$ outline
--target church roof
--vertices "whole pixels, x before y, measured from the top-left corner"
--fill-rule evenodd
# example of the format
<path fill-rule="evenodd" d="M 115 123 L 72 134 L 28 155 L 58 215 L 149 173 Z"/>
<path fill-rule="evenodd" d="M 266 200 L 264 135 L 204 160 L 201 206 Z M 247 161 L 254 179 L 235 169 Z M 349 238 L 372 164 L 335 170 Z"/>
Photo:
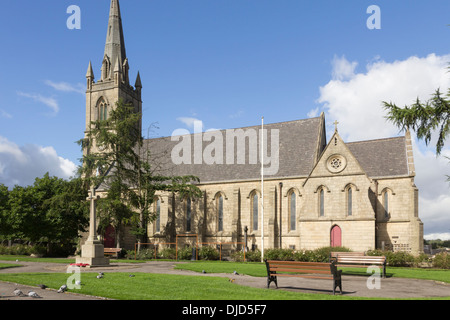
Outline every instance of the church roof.
<path fill-rule="evenodd" d="M 391 138 L 347 143 L 345 143 L 356 158 L 367 175 L 372 178 L 398 176 L 405 176 L 409 175 L 407 154 L 406 151 L 406 142 L 405 137 L 397 137 L 395 138 Z"/>
<path fill-rule="evenodd" d="M 179 136 L 179 141 L 171 141 L 171 137 L 160 138 L 145 140 L 144 149 L 150 151 L 153 167 L 162 174 L 179 175 L 193 175 L 198 177 L 201 183 L 250 180 L 260 180 L 261 167 L 259 159 L 259 152 L 256 152 L 257 161 L 252 164 L 250 160 L 252 152 L 255 152 L 255 148 L 251 149 L 247 141 L 245 151 L 245 164 L 238 164 L 238 154 L 234 151 L 234 158 L 231 164 L 227 164 L 227 155 L 230 151 L 227 147 L 226 140 L 230 130 L 220 130 L 215 133 L 223 137 L 222 145 L 223 149 L 223 164 L 206 164 L 203 158 L 199 164 L 194 164 L 195 143 L 196 135 Z M 279 156 L 278 171 L 272 175 L 265 175 L 266 178 L 299 177 L 304 177 L 308 176 L 325 145 L 324 128 L 324 118 L 322 117 L 263 125 L 267 132 L 267 137 L 264 145 L 267 149 L 266 154 L 272 160 L 271 164 L 265 166 L 265 173 L 276 167 L 274 154 L 271 147 L 272 139 L 276 140 L 275 132 L 279 133 Z M 191 164 L 184 163 L 177 165 L 173 163 L 171 155 L 172 151 L 182 141 L 181 136 L 191 141 Z M 241 130 L 241 132 L 254 132 L 258 139 L 258 149 L 261 125 L 237 129 L 231 129 L 232 131 Z M 202 150 L 205 151 L 214 140 L 203 141 Z M 235 140 L 235 151 L 237 148 L 237 140 Z"/>

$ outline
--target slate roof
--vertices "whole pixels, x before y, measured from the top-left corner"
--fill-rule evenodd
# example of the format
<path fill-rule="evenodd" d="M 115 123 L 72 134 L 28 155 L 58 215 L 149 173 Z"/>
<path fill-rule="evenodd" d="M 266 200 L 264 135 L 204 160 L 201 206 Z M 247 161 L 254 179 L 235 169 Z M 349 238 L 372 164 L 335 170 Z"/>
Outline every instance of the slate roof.
<path fill-rule="evenodd" d="M 346 143 L 347 146 L 356 158 L 368 176 L 372 178 L 379 177 L 402 176 L 407 176 L 409 173 L 405 137 L 396 137 L 398 138 L 393 138 Z"/>
<path fill-rule="evenodd" d="M 144 149 L 149 150 L 152 158 L 151 163 L 161 174 L 180 175 L 193 175 L 199 177 L 201 183 L 250 180 L 260 180 L 261 167 L 258 152 L 256 164 L 249 164 L 249 152 L 254 152 L 255 148 L 250 151 L 247 143 L 245 149 L 246 153 L 245 164 L 237 164 L 237 153 L 234 152 L 234 164 L 226 164 L 226 140 L 227 130 L 221 130 L 215 133 L 220 133 L 223 138 L 223 164 L 194 164 L 194 134 L 190 134 L 192 155 L 190 164 L 175 165 L 171 158 L 171 153 L 174 147 L 183 140 L 171 141 L 171 137 L 144 140 Z M 263 144 L 267 147 L 267 155 L 271 158 L 271 136 L 274 129 L 279 130 L 279 169 L 277 173 L 266 178 L 275 178 L 308 176 L 314 165 L 314 161 L 323 148 L 318 150 L 323 124 L 322 117 L 263 125 L 267 130 L 268 142 Z M 260 126 L 240 128 L 245 132 L 253 130 L 257 133 L 259 147 Z M 203 149 L 213 142 L 203 141 Z M 235 140 L 235 149 L 237 142 Z"/>

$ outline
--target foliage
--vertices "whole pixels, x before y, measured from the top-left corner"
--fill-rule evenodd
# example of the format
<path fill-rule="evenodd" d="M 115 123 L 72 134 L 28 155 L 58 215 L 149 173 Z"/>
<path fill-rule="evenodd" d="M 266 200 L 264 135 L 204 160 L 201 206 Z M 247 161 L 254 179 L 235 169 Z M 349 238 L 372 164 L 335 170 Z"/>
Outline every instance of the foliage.
<path fill-rule="evenodd" d="M 388 116 L 386 118 L 393 123 L 399 128 L 403 130 L 410 129 L 416 131 L 418 139 L 424 139 L 425 143 L 428 145 L 431 140 L 434 131 L 439 129 L 439 133 L 436 145 L 436 152 L 439 156 L 444 145 L 445 140 L 450 131 L 450 92 L 445 96 L 442 95 L 439 89 L 433 94 L 431 99 L 423 104 L 418 98 L 415 103 L 410 106 L 406 106 L 403 108 L 398 107 L 393 103 L 383 102 L 385 108 L 388 112 Z"/>
<path fill-rule="evenodd" d="M 198 178 L 191 176 L 166 176 L 158 174 L 151 164 L 151 157 L 150 150 L 146 150 L 140 130 L 141 114 L 136 112 L 132 104 L 126 104 L 120 99 L 109 113 L 107 120 L 100 120 L 92 122 L 86 138 L 79 141 L 84 151 L 80 173 L 85 179 L 85 184 L 106 190 L 106 195 L 99 203 L 98 209 L 101 227 L 105 228 L 111 223 L 119 233 L 123 226 L 128 225 L 132 227 L 132 233 L 142 240 L 144 239 L 147 231 L 146 224 L 156 218 L 156 213 L 151 209 L 157 191 L 164 191 L 178 193 L 183 196 L 200 197 L 202 192 L 193 184 L 199 182 Z M 121 238 L 120 232 L 117 236 L 119 247 Z"/>
<path fill-rule="evenodd" d="M 210 246 L 204 246 L 199 249 L 199 253 L 198 256 L 200 260 L 219 260 L 220 258 L 220 254 L 218 250 Z"/>
<path fill-rule="evenodd" d="M 446 269 L 450 269 L 450 256 L 448 253 L 444 252 L 442 253 L 436 254 L 433 260 L 433 266 L 437 268 Z"/>
<path fill-rule="evenodd" d="M 10 191 L 0 188 L 0 216 L 1 240 L 13 240 L 18 239 L 33 243 L 46 243 L 48 251 L 52 249 L 57 252 L 62 252 L 61 248 L 70 248 L 72 243 L 76 242 L 79 231 L 83 231 L 87 223 L 86 190 L 82 189 L 81 179 L 73 179 L 69 181 L 50 176 L 47 172 L 42 178 L 36 178 L 34 184 L 26 187 L 16 186 Z M 5 197 L 7 201 L 5 206 Z"/>

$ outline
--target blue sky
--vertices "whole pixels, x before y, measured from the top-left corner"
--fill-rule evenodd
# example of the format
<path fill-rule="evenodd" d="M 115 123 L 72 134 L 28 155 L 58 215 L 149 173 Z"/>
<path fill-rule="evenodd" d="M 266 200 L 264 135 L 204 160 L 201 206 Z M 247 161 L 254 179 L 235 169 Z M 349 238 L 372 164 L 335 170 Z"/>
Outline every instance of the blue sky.
<path fill-rule="evenodd" d="M 373 0 L 311 1 L 287 0 L 121 0 L 121 8 L 127 53 L 133 83 L 139 69 L 143 85 L 143 128 L 157 122 L 159 129 L 151 136 L 169 136 L 177 128 L 190 128 L 188 118 L 201 120 L 205 128 L 233 128 L 260 124 L 261 115 L 269 123 L 301 119 L 325 112 L 329 129 L 337 119 L 341 135 L 348 141 L 389 137 L 397 135 L 398 131 L 384 121 L 379 101 L 386 100 L 409 104 L 419 95 L 425 99 L 440 85 L 444 91 L 450 86 L 446 66 L 450 58 L 450 1 Z M 8 185 L 32 183 L 34 178 L 47 172 L 64 177 L 82 155 L 75 141 L 82 138 L 85 125 L 85 75 L 90 59 L 98 80 L 106 36 L 110 0 L 50 0 L 44 1 L 4 0 L 0 14 L 1 63 L 0 74 L 0 182 Z M 449 233 L 450 223 L 445 210 L 450 203 L 449 191 L 444 175 L 448 173 L 447 162 L 434 158 L 433 150 L 416 141 L 416 165 L 425 171 L 416 181 L 423 195 L 421 205 L 424 209 L 425 233 Z M 69 30 L 65 24 L 70 15 L 66 11 L 71 4 L 81 8 L 81 30 Z M 365 23 L 371 15 L 366 12 L 369 5 L 377 5 L 381 11 L 381 30 L 370 30 Z M 387 86 L 387 79 L 396 79 L 392 86 Z M 428 204 L 440 205 L 427 212 Z M 357 100 L 358 94 L 367 100 Z"/>

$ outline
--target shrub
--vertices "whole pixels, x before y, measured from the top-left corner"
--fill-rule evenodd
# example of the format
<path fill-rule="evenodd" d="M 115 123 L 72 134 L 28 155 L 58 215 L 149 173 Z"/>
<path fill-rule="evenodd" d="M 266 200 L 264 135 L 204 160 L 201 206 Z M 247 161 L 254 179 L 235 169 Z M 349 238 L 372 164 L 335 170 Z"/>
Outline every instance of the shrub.
<path fill-rule="evenodd" d="M 178 248 L 178 252 L 177 254 L 178 260 L 191 260 L 192 256 L 192 251 L 193 247 L 189 246 L 187 246 L 183 248 Z"/>
<path fill-rule="evenodd" d="M 377 249 L 375 250 L 371 250 L 367 252 L 367 255 L 372 256 L 385 256 L 387 265 L 391 266 L 402 267 L 414 265 L 416 261 L 415 257 L 409 253 L 402 251 L 393 252 L 389 251 L 384 251 Z"/>
<path fill-rule="evenodd" d="M 136 253 L 136 260 L 145 260 L 154 259 L 155 257 L 155 253 L 154 249 L 150 249 L 146 248 L 147 249 L 142 249 L 137 252 Z M 134 259 L 135 257 L 135 251 L 133 250 L 128 250 L 126 253 L 127 260 L 128 259 Z"/>
<path fill-rule="evenodd" d="M 450 256 L 448 253 L 444 252 L 442 253 L 436 254 L 433 260 L 433 266 L 437 268 L 446 269 L 450 269 Z"/>
<path fill-rule="evenodd" d="M 176 259 L 176 249 L 174 248 L 167 248 L 160 250 L 158 253 L 158 257 L 164 259 Z"/>
<path fill-rule="evenodd" d="M 269 249 L 267 250 L 266 250 L 264 255 L 266 259 L 271 260 L 290 261 L 294 260 L 294 251 L 290 249 Z"/>
<path fill-rule="evenodd" d="M 200 260 L 219 260 L 220 258 L 220 253 L 214 248 L 210 246 L 204 246 L 199 249 L 199 253 L 198 256 Z"/>

